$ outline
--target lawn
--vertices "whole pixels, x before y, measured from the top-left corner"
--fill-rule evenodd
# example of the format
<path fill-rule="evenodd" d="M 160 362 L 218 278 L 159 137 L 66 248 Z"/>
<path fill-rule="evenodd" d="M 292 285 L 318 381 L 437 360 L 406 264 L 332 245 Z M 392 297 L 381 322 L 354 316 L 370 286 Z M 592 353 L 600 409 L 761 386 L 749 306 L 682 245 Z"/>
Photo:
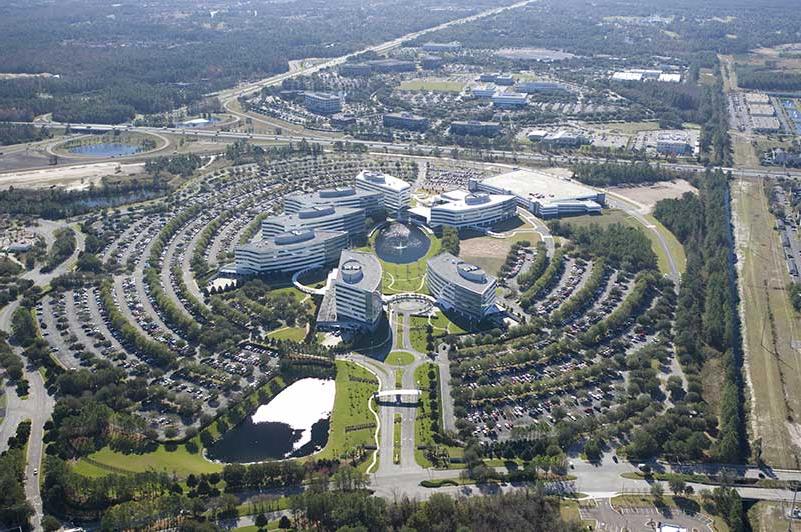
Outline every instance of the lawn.
<path fill-rule="evenodd" d="M 429 390 L 430 379 L 428 374 L 431 369 L 438 375 L 438 366 L 432 363 L 427 363 L 416 368 L 414 376 L 416 385 L 422 391 L 415 421 L 415 461 L 423 467 L 432 467 L 433 465 L 420 446 L 433 446 L 437 445 L 434 440 L 435 427 L 433 427 L 432 410 L 432 399 Z M 443 452 L 447 452 L 448 457 L 463 457 L 463 449 L 459 447 L 453 447 L 441 446 L 440 448 Z M 437 397 L 439 413 L 442 409 L 439 396 Z M 441 418 L 437 422 L 441 424 Z"/>
<path fill-rule="evenodd" d="M 428 324 L 428 318 L 420 316 L 411 316 L 407 319 L 411 320 L 409 325 L 410 329 L 409 333 L 412 346 L 416 351 L 423 353 L 429 352 L 428 351 L 426 328 Z M 433 332 L 434 336 L 442 336 L 444 333 L 435 329 Z"/>
<path fill-rule="evenodd" d="M 414 355 L 406 351 L 392 351 L 387 357 L 384 361 L 385 364 L 396 366 L 405 366 L 410 364 L 414 362 Z"/>
<path fill-rule="evenodd" d="M 374 392 L 378 391 L 378 381 L 368 370 L 352 362 L 340 360 L 336 362 L 337 368 L 335 404 L 330 426 L 329 438 L 325 447 L 318 453 L 312 456 L 316 459 L 333 459 L 338 458 L 361 445 L 374 445 L 375 419 L 368 407 L 368 402 Z M 361 464 L 365 469 L 369 463 L 368 459 Z M 357 430 L 346 430 L 350 427 L 364 427 Z"/>
<path fill-rule="evenodd" d="M 744 317 L 743 334 L 745 353 L 745 363 L 751 399 L 749 426 L 752 440 L 760 438 L 762 442 L 762 459 L 773 467 L 797 467 L 797 444 L 793 434 L 798 432 L 798 425 L 787 422 L 801 412 L 801 364 L 794 343 L 801 339 L 801 325 L 798 314 L 792 307 L 787 289 L 790 279 L 779 238 L 774 229 L 775 219 L 769 211 L 764 182 L 738 180 L 732 183 L 732 198 L 740 272 L 739 277 Z"/>
<path fill-rule="evenodd" d="M 402 418 L 401 414 L 395 414 L 394 418 L 393 429 L 393 462 L 396 464 L 400 464 L 401 460 L 401 440 L 402 422 Z"/>
<path fill-rule="evenodd" d="M 424 282 L 425 273 L 427 268 L 427 261 L 439 253 L 441 248 L 441 240 L 432 234 L 427 234 L 431 241 L 429 249 L 425 256 L 413 263 L 407 264 L 399 264 L 387 262 L 380 259 L 383 270 L 383 293 L 389 295 L 398 293 L 413 292 L 427 294 L 428 290 Z"/>
<path fill-rule="evenodd" d="M 400 90 L 413 91 L 453 92 L 461 92 L 466 84 L 456 81 L 452 81 L 441 79 L 413 79 L 403 81 L 400 86 Z"/>
<path fill-rule="evenodd" d="M 301 301 L 307 297 L 307 294 L 302 292 L 298 289 L 293 286 L 289 286 L 285 287 L 272 290 L 268 293 L 271 295 L 275 295 L 277 296 L 287 294 L 291 295 L 299 301 Z"/>
<path fill-rule="evenodd" d="M 529 241 L 533 245 L 540 241 L 540 236 L 530 224 L 526 224 L 510 232 L 514 233 L 503 239 L 477 235 L 464 237 L 460 243 L 460 258 L 483 269 L 491 275 L 496 275 L 505 261 L 509 251 L 514 243 L 525 240 Z M 501 232 L 500 228 L 493 228 L 493 231 Z"/>
<path fill-rule="evenodd" d="M 280 340 L 287 340 L 297 342 L 303 342 L 307 332 L 305 328 L 299 327 L 282 327 L 284 328 L 277 329 L 268 333 L 268 337 Z"/>
<path fill-rule="evenodd" d="M 748 521 L 753 532 L 770 532 L 782 530 L 790 530 L 797 532 L 801 532 L 801 522 L 795 521 L 791 523 L 789 519 L 785 516 L 783 505 L 779 503 L 764 501 L 759 501 L 748 510 Z"/>
<path fill-rule="evenodd" d="M 114 470 L 107 470 L 102 466 L 133 472 L 143 472 L 148 470 L 163 471 L 174 473 L 180 477 L 185 477 L 192 473 L 197 474 L 218 472 L 222 471 L 222 465 L 205 460 L 199 450 L 193 453 L 186 449 L 186 445 L 172 445 L 168 447 L 160 444 L 155 451 L 141 454 L 126 454 L 111 450 L 108 446 L 90 455 L 90 462 L 80 460 L 75 466 L 77 472 L 85 472 L 92 476 L 99 476 L 112 473 Z M 95 466 L 92 462 L 100 465 L 100 467 Z"/>

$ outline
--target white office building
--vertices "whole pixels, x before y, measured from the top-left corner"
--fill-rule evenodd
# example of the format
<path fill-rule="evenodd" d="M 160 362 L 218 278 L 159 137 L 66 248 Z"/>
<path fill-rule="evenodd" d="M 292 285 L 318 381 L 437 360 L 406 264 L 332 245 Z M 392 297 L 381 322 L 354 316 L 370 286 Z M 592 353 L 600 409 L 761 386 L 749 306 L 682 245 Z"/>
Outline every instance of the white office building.
<path fill-rule="evenodd" d="M 437 304 L 444 310 L 456 313 L 474 322 L 478 322 L 496 310 L 496 279 L 477 266 L 467 263 L 448 253 L 443 253 L 430 259 L 427 264 L 426 282 L 430 293 L 437 300 Z"/>
<path fill-rule="evenodd" d="M 277 235 L 294 231 L 320 230 L 333 231 L 342 231 L 348 233 L 351 237 L 364 234 L 366 230 L 366 218 L 364 209 L 345 207 L 323 206 L 311 206 L 303 209 L 293 214 L 287 214 L 265 218 L 262 222 L 262 238 L 268 239 Z"/>
<path fill-rule="evenodd" d="M 345 250 L 341 254 L 336 278 L 333 284 L 336 316 L 335 321 L 339 328 L 345 328 L 367 330 L 375 330 L 383 312 L 383 304 L 381 292 L 382 284 L 382 267 L 375 254 Z"/>
<path fill-rule="evenodd" d="M 657 137 L 656 151 L 661 154 L 674 155 L 681 155 L 692 154 L 693 150 L 690 144 L 690 139 L 688 135 L 682 132 L 677 133 L 659 133 Z"/>
<path fill-rule="evenodd" d="M 337 95 L 319 92 L 304 92 L 304 105 L 310 112 L 325 115 L 339 113 L 342 109 L 342 99 Z"/>
<path fill-rule="evenodd" d="M 458 228 L 465 227 L 487 227 L 515 216 L 517 209 L 516 198 L 511 195 L 499 195 L 480 192 L 453 191 L 442 194 L 435 199 L 430 209 L 430 216 L 428 222 L 431 227 L 446 225 Z"/>
<path fill-rule="evenodd" d="M 482 99 L 487 99 L 491 98 L 495 95 L 497 91 L 497 87 L 494 85 L 478 85 L 470 88 L 470 93 L 473 98 Z"/>
<path fill-rule="evenodd" d="M 309 207 L 320 206 L 346 207 L 365 210 L 368 215 L 383 210 L 383 197 L 381 193 L 361 190 L 351 187 L 339 187 L 330 189 L 324 189 L 314 192 L 304 192 L 298 191 L 290 193 L 284 196 L 284 212 L 288 214 L 294 214 Z"/>
<path fill-rule="evenodd" d="M 309 268 L 320 267 L 336 263 L 341 251 L 346 248 L 348 241 L 348 234 L 341 231 L 314 231 L 308 230 L 286 233 L 254 243 L 237 246 L 235 250 L 235 272 L 240 275 L 246 275 L 272 273 L 277 274 L 289 274 Z"/>
<path fill-rule="evenodd" d="M 601 213 L 605 200 L 605 193 L 591 188 L 575 181 L 555 176 L 548 173 L 529 169 L 512 171 L 487 178 L 481 181 L 471 180 L 468 186 L 472 192 L 481 191 L 493 194 L 514 195 L 519 205 L 540 217 L 549 218 L 571 215 Z"/>
<path fill-rule="evenodd" d="M 355 178 L 354 185 L 356 189 L 369 192 L 377 192 L 382 194 L 384 207 L 389 216 L 396 216 L 403 210 L 409 207 L 411 199 L 411 186 L 406 182 L 396 177 L 380 172 L 369 170 L 363 170 Z"/>
<path fill-rule="evenodd" d="M 525 107 L 528 103 L 526 94 L 514 92 L 496 92 L 491 99 L 494 106 L 501 108 L 514 108 Z"/>

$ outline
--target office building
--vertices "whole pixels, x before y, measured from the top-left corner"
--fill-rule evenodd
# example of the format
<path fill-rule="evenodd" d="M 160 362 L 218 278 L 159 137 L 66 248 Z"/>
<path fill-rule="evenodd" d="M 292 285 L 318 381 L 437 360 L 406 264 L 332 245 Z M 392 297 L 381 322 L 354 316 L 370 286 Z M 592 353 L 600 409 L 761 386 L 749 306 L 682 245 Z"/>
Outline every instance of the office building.
<path fill-rule="evenodd" d="M 406 112 L 402 112 L 400 113 L 392 113 L 384 114 L 382 120 L 384 126 L 391 128 L 398 128 L 417 131 L 425 131 L 429 126 L 429 120 L 425 117 Z"/>
<path fill-rule="evenodd" d="M 320 230 L 345 232 L 352 237 L 362 236 L 366 231 L 366 218 L 364 209 L 358 208 L 327 206 L 316 205 L 303 208 L 295 213 L 269 217 L 264 219 L 261 226 L 263 239 L 268 239 L 277 235 L 294 231 Z"/>
<path fill-rule="evenodd" d="M 494 106 L 501 108 L 518 108 L 527 106 L 528 102 L 525 94 L 513 92 L 496 92 L 491 99 Z"/>
<path fill-rule="evenodd" d="M 346 129 L 355 126 L 357 122 L 356 116 L 349 114 L 341 113 L 337 113 L 332 115 L 330 119 L 331 126 L 340 129 Z"/>
<path fill-rule="evenodd" d="M 423 69 L 431 70 L 435 70 L 440 68 L 444 65 L 445 61 L 442 57 L 434 55 L 425 55 L 420 58 L 420 64 Z"/>
<path fill-rule="evenodd" d="M 345 250 L 340 254 L 339 265 L 331 289 L 327 291 L 320 306 L 317 319 L 317 328 L 324 330 L 357 330 L 366 332 L 375 330 L 382 316 L 383 302 L 381 293 L 382 283 L 382 267 L 376 256 L 368 253 Z"/>
<path fill-rule="evenodd" d="M 428 222 L 431 227 L 438 227 L 444 225 L 458 228 L 465 227 L 487 227 L 516 216 L 517 206 L 515 197 L 511 195 L 498 195 L 481 192 L 451 191 L 440 195 L 432 203 Z"/>
<path fill-rule="evenodd" d="M 497 136 L 501 131 L 502 127 L 500 123 L 496 122 L 488 122 L 472 120 L 467 121 L 455 121 L 450 124 L 450 134 L 456 135 Z"/>
<path fill-rule="evenodd" d="M 304 92 L 304 105 L 310 112 L 323 115 L 339 113 L 342 109 L 342 101 L 339 96 L 331 94 L 319 92 Z"/>
<path fill-rule="evenodd" d="M 348 234 L 340 231 L 295 231 L 279 235 L 253 243 L 235 247 L 235 272 L 240 275 L 263 274 L 267 273 L 280 274 L 290 274 L 310 268 L 321 267 L 336 263 L 340 253 L 348 245 Z"/>
<path fill-rule="evenodd" d="M 490 177 L 480 181 L 470 180 L 469 187 L 472 192 L 481 191 L 492 194 L 509 195 L 515 196 L 518 205 L 543 218 L 550 218 L 568 215 L 600 213 L 605 202 L 605 194 L 574 181 L 554 176 L 545 172 L 532 170 L 517 170 Z"/>
<path fill-rule="evenodd" d="M 446 43 L 428 42 L 422 45 L 423 51 L 430 52 L 458 52 L 462 47 L 461 43 L 457 41 L 453 41 Z"/>
<path fill-rule="evenodd" d="M 358 190 L 369 192 L 379 192 L 383 197 L 383 204 L 388 216 L 398 216 L 404 209 L 408 208 L 411 198 L 411 186 L 406 182 L 396 177 L 380 172 L 369 170 L 363 170 L 356 177 L 354 183 L 354 187 Z"/>
<path fill-rule="evenodd" d="M 562 148 L 575 148 L 587 143 L 587 139 L 580 134 L 565 130 L 561 130 L 549 134 L 542 138 L 541 143 L 549 147 Z"/>
<path fill-rule="evenodd" d="M 530 94 L 530 93 L 543 92 L 549 92 L 562 91 L 566 90 L 565 86 L 557 82 L 547 81 L 526 81 L 517 84 L 515 88 L 518 92 Z"/>
<path fill-rule="evenodd" d="M 302 192 L 298 191 L 290 193 L 284 196 L 284 213 L 289 214 L 295 214 L 310 207 L 320 207 L 324 206 L 345 207 L 356 209 L 363 209 L 368 216 L 383 211 L 383 195 L 378 192 L 359 190 L 349 186 L 330 189 L 322 189 L 315 192 Z"/>
<path fill-rule="evenodd" d="M 348 62 L 340 66 L 340 74 L 344 76 L 356 77 L 361 76 L 367 76 L 372 72 L 372 68 L 369 64 L 361 62 L 357 63 L 352 63 Z"/>
<path fill-rule="evenodd" d="M 443 310 L 453 312 L 473 322 L 479 322 L 495 310 L 497 280 L 480 268 L 465 262 L 449 253 L 443 253 L 428 260 L 427 267 L 426 281 L 430 294 L 436 299 L 437 303 Z"/>
<path fill-rule="evenodd" d="M 495 95 L 497 91 L 497 86 L 490 84 L 486 85 L 479 85 L 475 86 L 470 89 L 470 93 L 473 98 L 482 99 L 487 99 L 491 98 Z"/>
<path fill-rule="evenodd" d="M 415 62 L 389 58 L 387 59 L 379 59 L 366 61 L 366 64 L 370 66 L 373 72 L 385 73 L 398 72 L 403 72 L 416 71 L 417 69 Z"/>
<path fill-rule="evenodd" d="M 657 137 L 656 151 L 661 154 L 674 155 L 680 156 L 688 154 L 692 154 L 693 149 L 690 145 L 690 140 L 687 134 L 673 132 L 675 133 L 659 133 Z"/>

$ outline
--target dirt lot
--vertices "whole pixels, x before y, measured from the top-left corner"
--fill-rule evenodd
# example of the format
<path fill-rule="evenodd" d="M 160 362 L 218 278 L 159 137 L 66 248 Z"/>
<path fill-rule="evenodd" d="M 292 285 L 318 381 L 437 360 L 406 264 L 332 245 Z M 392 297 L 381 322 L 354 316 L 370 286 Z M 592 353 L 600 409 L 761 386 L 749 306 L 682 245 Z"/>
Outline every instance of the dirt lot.
<path fill-rule="evenodd" d="M 497 275 L 498 271 L 503 264 L 509 251 L 514 243 L 523 240 L 527 240 L 534 244 L 540 240 L 540 236 L 527 222 L 509 231 L 507 238 L 502 239 L 485 236 L 476 236 L 464 238 L 460 243 L 460 257 L 464 260 L 483 268 L 491 275 Z M 502 227 L 494 229 L 498 231 L 506 228 Z"/>
<path fill-rule="evenodd" d="M 11 186 L 32 188 L 59 185 L 74 189 L 80 189 L 88 187 L 92 183 L 98 183 L 102 177 L 110 175 L 134 175 L 143 173 L 144 163 L 137 163 L 121 164 L 113 162 L 80 165 L 48 168 L 38 170 L 22 171 L 0 174 L 0 189 L 5 189 Z"/>
<path fill-rule="evenodd" d="M 686 192 L 698 192 L 689 182 L 682 180 L 676 180 L 672 182 L 662 182 L 649 185 L 626 187 L 611 187 L 610 190 L 647 208 L 648 212 L 652 211 L 653 207 L 659 200 L 666 199 L 677 198 L 681 196 Z"/>

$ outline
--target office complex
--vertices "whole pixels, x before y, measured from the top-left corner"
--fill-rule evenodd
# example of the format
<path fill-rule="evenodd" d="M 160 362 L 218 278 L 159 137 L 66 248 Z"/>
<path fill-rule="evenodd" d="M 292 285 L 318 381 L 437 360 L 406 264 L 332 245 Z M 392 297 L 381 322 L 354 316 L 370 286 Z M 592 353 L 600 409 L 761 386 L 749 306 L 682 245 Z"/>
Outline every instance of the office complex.
<path fill-rule="evenodd" d="M 284 273 L 288 274 L 314 267 L 321 267 L 335 263 L 342 250 L 346 248 L 348 241 L 348 234 L 341 231 L 319 231 L 305 230 L 281 234 L 258 242 L 237 246 L 235 250 L 235 272 L 240 275 L 245 275 L 271 273 L 276 274 Z"/>
<path fill-rule="evenodd" d="M 382 316 L 383 302 L 381 293 L 382 283 L 382 267 L 376 256 L 368 253 L 345 250 L 341 253 L 337 273 L 331 289 L 326 292 L 317 317 L 317 329 L 342 329 L 368 331 L 375 330 Z"/>
<path fill-rule="evenodd" d="M 494 106 L 501 108 L 515 108 L 524 107 L 528 104 L 527 97 L 525 94 L 513 92 L 496 92 L 491 99 Z"/>
<path fill-rule="evenodd" d="M 403 210 L 409 206 L 411 198 L 411 186 L 406 182 L 396 177 L 376 171 L 367 170 L 363 170 L 355 178 L 354 185 L 357 190 L 369 192 L 379 192 L 383 197 L 383 203 L 388 215 L 393 216 L 397 216 Z"/>
<path fill-rule="evenodd" d="M 656 151 L 661 154 L 674 155 L 681 155 L 692 154 L 693 150 L 692 146 L 690 144 L 690 140 L 688 135 L 684 133 L 663 133 L 658 134 L 657 138 Z"/>
<path fill-rule="evenodd" d="M 519 92 L 526 93 L 547 92 L 562 91 L 566 90 L 562 84 L 550 81 L 525 81 L 517 84 L 515 88 Z"/>
<path fill-rule="evenodd" d="M 560 130 L 543 136 L 540 142 L 545 146 L 557 148 L 565 148 L 563 147 L 573 148 L 578 147 L 588 142 L 586 138 L 581 134 L 566 130 Z"/>
<path fill-rule="evenodd" d="M 339 207 L 347 207 L 357 209 L 362 209 L 369 215 L 383 210 L 383 195 L 378 192 L 359 190 L 353 187 L 340 187 L 329 189 L 322 189 L 311 193 L 297 191 L 284 195 L 284 212 L 288 214 L 295 214 L 310 207 L 330 206 Z"/>
<path fill-rule="evenodd" d="M 465 227 L 487 227 L 516 216 L 517 206 L 515 197 L 511 195 L 498 195 L 481 192 L 452 191 L 442 194 L 435 199 L 430 209 L 428 224 L 432 227 L 438 227 L 444 225 L 460 228 Z"/>
<path fill-rule="evenodd" d="M 469 187 L 472 192 L 483 191 L 491 194 L 514 195 L 519 205 L 541 218 L 551 218 L 567 215 L 600 213 L 605 202 L 605 194 L 574 181 L 554 176 L 544 172 L 532 170 L 517 170 L 480 180 L 470 180 Z"/>
<path fill-rule="evenodd" d="M 450 124 L 450 133 L 456 135 L 496 136 L 500 134 L 502 127 L 500 122 L 488 122 L 472 120 L 467 121 L 455 121 Z"/>
<path fill-rule="evenodd" d="M 310 112 L 318 114 L 334 114 L 340 112 L 342 109 L 342 101 L 339 96 L 331 94 L 319 92 L 304 92 L 304 105 Z"/>
<path fill-rule="evenodd" d="M 443 253 L 428 260 L 427 267 L 426 281 L 429 291 L 443 310 L 454 312 L 474 322 L 478 322 L 491 313 L 495 312 L 496 290 L 497 283 L 495 278 L 487 274 L 480 268 L 465 262 L 449 253 Z"/>
<path fill-rule="evenodd" d="M 391 128 L 398 128 L 419 131 L 425 131 L 429 126 L 429 119 L 425 117 L 406 112 L 399 113 L 389 113 L 383 115 L 383 126 Z"/>
<path fill-rule="evenodd" d="M 268 239 L 277 235 L 294 231 L 321 230 L 347 232 L 351 237 L 365 234 L 366 228 L 366 217 L 364 209 L 347 207 L 324 206 L 316 205 L 301 209 L 295 213 L 269 217 L 264 219 L 261 226 L 262 238 Z"/>
<path fill-rule="evenodd" d="M 470 93 L 473 98 L 483 99 L 488 98 L 492 98 L 497 91 L 497 86 L 489 84 L 491 85 L 479 85 L 475 86 L 470 89 Z"/>

